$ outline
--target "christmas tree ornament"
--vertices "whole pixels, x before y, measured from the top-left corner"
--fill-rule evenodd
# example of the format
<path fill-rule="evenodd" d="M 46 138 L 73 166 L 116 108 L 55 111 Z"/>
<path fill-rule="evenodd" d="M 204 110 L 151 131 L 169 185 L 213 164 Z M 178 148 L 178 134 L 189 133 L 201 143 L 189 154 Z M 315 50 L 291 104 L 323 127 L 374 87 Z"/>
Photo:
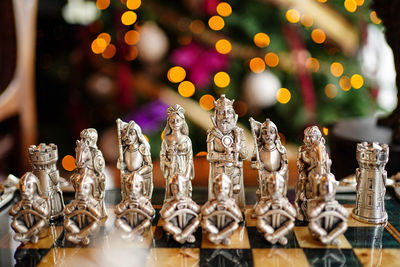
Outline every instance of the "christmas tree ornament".
<path fill-rule="evenodd" d="M 282 87 L 279 78 L 271 71 L 266 70 L 261 73 L 255 73 L 251 72 L 246 75 L 244 79 L 243 85 L 244 91 L 244 97 L 249 107 L 264 108 L 270 107 L 276 104 L 277 100 L 276 95 L 279 89 Z"/>
<path fill-rule="evenodd" d="M 165 33 L 158 25 L 153 22 L 146 22 L 141 26 L 139 30 L 140 38 L 139 42 L 137 44 L 138 51 L 138 55 L 139 59 L 149 64 L 153 64 L 158 62 L 164 57 L 168 50 L 169 46 L 169 42 L 168 38 Z"/>

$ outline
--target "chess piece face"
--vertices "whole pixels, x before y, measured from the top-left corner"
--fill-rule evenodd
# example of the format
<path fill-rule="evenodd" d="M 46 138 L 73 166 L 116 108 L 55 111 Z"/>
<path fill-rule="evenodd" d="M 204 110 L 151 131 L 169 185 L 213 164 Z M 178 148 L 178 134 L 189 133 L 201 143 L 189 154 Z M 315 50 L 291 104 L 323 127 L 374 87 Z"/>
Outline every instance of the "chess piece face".
<path fill-rule="evenodd" d="M 234 100 L 230 100 L 225 97 L 225 95 L 221 95 L 221 96 L 218 100 L 214 102 L 215 110 L 214 116 L 213 118 L 215 122 L 216 127 L 224 134 L 227 134 L 233 130 L 236 126 L 238 116 L 235 112 L 233 108 L 233 104 Z"/>
<path fill-rule="evenodd" d="M 82 142 L 86 143 L 89 147 L 92 147 L 97 148 L 97 143 L 98 135 L 96 130 L 92 128 L 87 128 L 89 129 L 84 129 L 80 134 L 80 135 Z"/>
<path fill-rule="evenodd" d="M 311 126 L 313 127 L 308 127 L 304 132 L 304 141 L 303 139 L 304 144 L 308 147 L 310 147 L 314 142 L 322 140 L 322 135 L 320 131 L 317 126 Z"/>
<path fill-rule="evenodd" d="M 277 128 L 274 123 L 267 119 L 264 123 L 262 127 L 260 132 L 262 141 L 267 145 L 270 146 L 275 146 L 275 142 L 277 138 L 278 131 Z"/>
<path fill-rule="evenodd" d="M 182 128 L 184 121 L 184 119 L 177 114 L 179 113 L 174 113 L 168 116 L 168 122 L 172 130 L 177 131 L 178 131 Z"/>
<path fill-rule="evenodd" d="M 138 136 L 136 131 L 133 127 L 132 125 L 131 127 L 129 123 L 126 130 L 125 128 L 124 134 L 122 138 L 123 141 L 125 145 L 133 145 L 137 143 L 138 143 Z"/>
<path fill-rule="evenodd" d="M 76 158 L 75 163 L 78 169 L 79 168 L 85 168 L 89 165 L 91 160 L 92 160 L 92 156 L 91 154 L 90 147 L 88 139 L 84 139 L 82 140 L 78 140 L 76 144 L 77 145 L 75 150 L 76 152 Z"/>

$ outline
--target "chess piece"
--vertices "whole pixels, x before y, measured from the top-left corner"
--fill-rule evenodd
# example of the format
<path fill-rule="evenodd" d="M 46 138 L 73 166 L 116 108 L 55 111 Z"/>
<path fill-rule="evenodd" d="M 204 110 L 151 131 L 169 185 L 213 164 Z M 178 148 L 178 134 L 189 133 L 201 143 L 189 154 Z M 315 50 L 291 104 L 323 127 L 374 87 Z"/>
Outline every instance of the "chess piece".
<path fill-rule="evenodd" d="M 207 159 L 210 164 L 210 169 L 208 187 L 209 200 L 214 198 L 213 188 L 214 180 L 218 175 L 225 173 L 231 181 L 232 187 L 232 196 L 241 209 L 245 210 L 245 199 L 243 179 L 243 162 L 247 157 L 247 150 L 243 131 L 244 130 L 236 126 L 238 117 L 233 108 L 233 104 L 234 100 L 230 100 L 225 97 L 223 94 L 218 100 L 214 102 L 215 110 L 214 114 L 210 117 L 213 123 L 213 127 L 207 131 L 207 151 L 208 149 Z"/>
<path fill-rule="evenodd" d="M 186 242 L 190 243 L 194 243 L 196 240 L 193 234 L 197 229 L 200 223 L 200 208 L 187 194 L 187 188 L 188 184 L 186 178 L 176 173 L 170 180 L 169 187 L 170 185 L 171 198 L 166 202 L 164 204 L 160 212 L 161 217 L 164 221 L 163 228 L 167 233 L 171 234 L 176 241 L 182 244 Z"/>
<path fill-rule="evenodd" d="M 319 195 L 317 199 L 311 200 L 308 206 L 308 211 L 309 223 L 308 228 L 313 237 L 319 240 L 325 245 L 334 244 L 338 245 L 338 241 L 335 239 L 347 230 L 347 218 L 349 215 L 347 210 L 335 200 L 335 197 L 337 184 L 336 180 L 329 176 L 324 176 L 319 183 Z"/>
<path fill-rule="evenodd" d="M 126 189 L 125 183 L 128 178 L 136 173 L 140 174 L 144 180 L 145 186 L 143 189 L 143 194 L 151 198 L 153 190 L 153 176 L 152 172 L 153 166 L 150 151 L 150 146 L 139 125 L 133 121 L 129 121 L 129 124 L 124 122 L 119 119 L 116 120 L 118 131 L 119 151 L 120 155 L 118 161 L 117 167 L 121 172 L 121 182 L 122 196 L 123 198 L 127 197 L 125 189 Z"/>
<path fill-rule="evenodd" d="M 105 161 L 103 157 L 102 152 L 98 149 L 97 145 L 97 141 L 98 135 L 96 130 L 92 128 L 84 129 L 80 134 L 81 140 L 76 141 L 76 157 L 75 161 L 76 167 L 75 171 L 70 180 L 76 192 L 78 192 L 81 182 L 85 177 L 89 177 L 93 182 L 93 189 L 92 193 L 94 198 L 98 201 L 101 209 L 101 213 L 100 217 L 103 218 L 107 217 L 104 200 L 105 192 L 105 175 L 104 171 L 105 167 Z"/>
<path fill-rule="evenodd" d="M 161 170 L 166 181 L 166 190 L 164 202 L 172 197 L 170 182 L 171 178 L 178 174 L 184 178 L 187 184 L 186 189 L 185 196 L 191 197 L 192 193 L 192 183 L 191 181 L 194 177 L 194 170 L 192 146 L 191 140 L 188 135 L 188 127 L 186 123 L 184 115 L 185 111 L 180 105 L 176 104 L 167 108 L 167 122 L 164 130 L 164 134 L 160 154 L 160 164 Z"/>
<path fill-rule="evenodd" d="M 151 200 L 149 197 L 145 196 L 143 192 L 146 185 L 144 179 L 138 172 L 134 172 L 134 175 L 130 175 L 125 182 L 125 192 L 126 196 L 115 208 L 116 220 L 114 224 L 124 232 L 123 238 L 129 241 L 136 240 L 141 241 L 143 237 L 148 231 L 151 225 L 151 221 L 155 213 L 155 211 L 151 204 Z"/>
<path fill-rule="evenodd" d="M 299 148 L 297 160 L 298 174 L 298 179 L 295 190 L 295 198 L 296 218 L 301 221 L 307 220 L 307 202 L 318 197 L 318 187 L 320 179 L 325 175 L 333 176 L 330 172 L 331 161 L 325 147 L 325 140 L 322 135 L 317 126 L 312 126 L 305 129 L 304 134 L 304 145 Z"/>
<path fill-rule="evenodd" d="M 242 213 L 234 198 L 230 197 L 232 189 L 232 183 L 230 177 L 225 174 L 220 174 L 213 180 L 213 194 L 215 197 L 208 200 L 203 206 L 200 213 L 203 215 L 202 226 L 203 230 L 208 233 L 208 238 L 212 243 L 217 244 L 224 243 L 222 244 L 228 245 L 231 243 L 230 238 L 233 233 L 239 226 L 239 222 L 243 221 Z"/>
<path fill-rule="evenodd" d="M 11 174 L 9 175 L 8 175 L 6 180 L 1 184 L 0 185 L 0 209 L 13 199 L 15 192 L 18 188 L 19 179 L 13 175 Z"/>
<path fill-rule="evenodd" d="M 286 186 L 286 182 L 282 175 L 273 175 L 266 178 L 265 191 L 266 191 L 258 202 L 255 207 L 257 218 L 257 222 L 256 226 L 259 232 L 263 233 L 266 240 L 272 244 L 274 244 L 278 242 L 283 245 L 286 245 L 288 241 L 286 237 L 289 232 L 294 228 L 294 224 L 296 213 L 295 209 L 288 200 L 284 193 Z"/>
<path fill-rule="evenodd" d="M 45 194 L 49 200 L 50 208 L 50 219 L 55 219 L 63 216 L 64 204 L 63 195 L 61 190 L 59 181 L 60 177 L 59 172 L 56 165 L 58 158 L 58 150 L 56 144 L 51 144 L 47 145 L 42 143 L 37 146 L 31 145 L 28 150 L 30 162 L 33 168 L 33 174 L 40 179 L 41 192 Z"/>
<path fill-rule="evenodd" d="M 387 144 L 383 144 L 362 142 L 357 145 L 356 157 L 359 164 L 359 168 L 357 168 L 356 173 L 357 186 L 356 187 L 356 207 L 353 209 L 352 216 L 356 219 L 363 222 L 374 224 L 383 224 L 387 222 L 388 216 L 385 207 L 385 200 L 387 172 L 385 170 L 385 166 L 388 161 L 389 155 L 389 148 Z"/>
<path fill-rule="evenodd" d="M 90 237 L 99 231 L 101 219 L 103 218 L 103 201 L 98 199 L 96 191 L 97 189 L 96 177 L 91 175 L 82 175 L 74 182 L 75 194 L 75 199 L 70 204 L 66 205 L 64 211 L 66 218 L 64 222 L 64 228 L 66 231 L 66 239 L 71 242 L 77 244 L 81 243 L 87 246 L 90 242 Z M 86 144 L 82 142 L 81 145 Z"/>
<path fill-rule="evenodd" d="M 10 209 L 9 214 L 14 217 L 11 226 L 16 233 L 14 237 L 15 240 L 24 243 L 24 244 L 28 242 L 37 243 L 41 232 L 48 226 L 50 217 L 50 208 L 48 198 L 42 193 L 39 179 L 31 172 L 27 172 L 20 180 L 19 185 L 21 196 L 21 200 Z"/>
<path fill-rule="evenodd" d="M 259 187 L 257 191 L 258 200 L 267 195 L 263 195 L 269 191 L 265 188 L 267 185 L 266 181 L 269 177 L 278 175 L 284 179 L 284 187 L 283 196 L 286 196 L 288 177 L 288 160 L 286 150 L 281 142 L 276 125 L 267 118 L 263 124 L 256 121 L 252 118 L 249 119 L 255 144 L 254 151 L 251 161 L 251 167 L 258 170 L 258 175 Z"/>

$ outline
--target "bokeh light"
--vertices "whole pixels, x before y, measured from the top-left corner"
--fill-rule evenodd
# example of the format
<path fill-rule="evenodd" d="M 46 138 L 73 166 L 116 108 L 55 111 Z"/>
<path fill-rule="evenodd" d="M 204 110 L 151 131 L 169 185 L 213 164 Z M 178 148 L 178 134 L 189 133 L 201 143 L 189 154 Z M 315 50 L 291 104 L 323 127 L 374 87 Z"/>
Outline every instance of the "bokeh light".
<path fill-rule="evenodd" d="M 321 44 L 326 40 L 326 36 L 323 30 L 321 29 L 314 29 L 311 34 L 312 39 L 315 43 L 320 44 Z"/>
<path fill-rule="evenodd" d="M 164 129 L 161 134 L 161 140 L 165 139 L 164 138 Z"/>
<path fill-rule="evenodd" d="M 357 9 L 357 4 L 355 0 L 345 0 L 344 2 L 344 6 L 347 11 L 351 13 L 354 13 Z"/>
<path fill-rule="evenodd" d="M 218 4 L 216 9 L 218 14 L 221 16 L 227 17 L 227 16 L 231 15 L 232 11 L 232 9 L 230 5 L 226 2 L 222 2 Z"/>
<path fill-rule="evenodd" d="M 261 48 L 267 47 L 270 43 L 270 37 L 265 33 L 260 32 L 260 33 L 255 34 L 253 40 L 256 46 L 260 47 Z"/>
<path fill-rule="evenodd" d="M 338 88 L 333 84 L 327 84 L 324 89 L 324 91 L 327 97 L 332 99 L 336 97 L 338 93 Z"/>
<path fill-rule="evenodd" d="M 111 44 L 109 44 L 106 48 L 102 54 L 103 58 L 108 59 L 112 58 L 115 54 L 116 53 L 116 49 L 115 45 Z"/>
<path fill-rule="evenodd" d="M 328 1 L 326 0 L 318 0 L 318 2 L 322 3 L 326 3 Z"/>
<path fill-rule="evenodd" d="M 233 105 L 233 107 L 235 111 L 238 115 L 240 117 L 242 117 L 246 115 L 247 111 L 247 104 L 243 101 L 235 101 Z"/>
<path fill-rule="evenodd" d="M 97 0 L 96 3 L 97 8 L 101 10 L 103 10 L 108 8 L 110 4 L 110 0 Z"/>
<path fill-rule="evenodd" d="M 375 24 L 379 24 L 382 22 L 381 18 L 380 20 L 376 13 L 376 11 L 372 11 L 370 14 L 370 18 L 373 23 Z"/>
<path fill-rule="evenodd" d="M 225 23 L 222 17 L 218 16 L 213 16 L 209 19 L 208 23 L 209 27 L 213 30 L 218 31 L 222 29 L 225 25 Z"/>
<path fill-rule="evenodd" d="M 134 24 L 136 22 L 137 18 L 137 16 L 135 12 L 131 11 L 127 11 L 123 13 L 121 17 L 121 21 L 123 24 L 128 26 Z"/>
<path fill-rule="evenodd" d="M 105 40 L 101 38 L 97 38 L 92 42 L 91 46 L 92 52 L 96 54 L 100 54 L 104 52 L 107 46 L 107 44 Z"/>
<path fill-rule="evenodd" d="M 317 72 L 319 70 L 320 66 L 319 60 L 315 58 L 314 58 L 311 57 L 306 60 L 306 68 L 311 71 L 313 72 Z"/>
<path fill-rule="evenodd" d="M 278 55 L 273 52 L 270 52 L 265 55 L 265 60 L 266 64 L 270 67 L 276 67 L 279 63 L 279 59 Z"/>
<path fill-rule="evenodd" d="M 327 127 L 323 127 L 322 129 L 325 136 L 327 136 L 329 132 L 329 129 Z"/>
<path fill-rule="evenodd" d="M 276 96 L 278 102 L 282 104 L 285 104 L 289 102 L 291 98 L 291 94 L 289 90 L 286 88 L 280 88 L 277 93 Z"/>
<path fill-rule="evenodd" d="M 230 76 L 225 72 L 219 72 L 214 75 L 214 81 L 215 85 L 216 85 L 221 88 L 227 87 L 230 83 Z"/>
<path fill-rule="evenodd" d="M 342 76 L 339 81 L 339 84 L 342 90 L 345 91 L 349 91 L 351 88 L 351 82 L 349 77 L 347 76 Z"/>
<path fill-rule="evenodd" d="M 186 76 L 186 72 L 185 69 L 179 66 L 175 66 L 175 67 L 170 68 L 167 73 L 167 77 L 170 82 L 174 83 L 178 83 L 184 80 Z"/>
<path fill-rule="evenodd" d="M 130 46 L 129 49 L 128 53 L 124 57 L 126 61 L 132 61 L 136 59 L 138 55 L 138 50 L 136 46 Z"/>
<path fill-rule="evenodd" d="M 363 5 L 365 1 L 363 0 L 355 0 L 355 1 L 358 6 L 362 6 Z"/>
<path fill-rule="evenodd" d="M 202 108 L 206 110 L 210 110 L 214 108 L 214 103 L 215 99 L 212 95 L 206 94 L 200 98 L 199 103 Z"/>
<path fill-rule="evenodd" d="M 314 20 L 312 15 L 308 14 L 303 14 L 301 18 L 301 22 L 303 26 L 307 27 L 311 27 L 314 23 Z"/>
<path fill-rule="evenodd" d="M 194 156 L 199 157 L 203 157 L 207 156 L 207 152 L 205 151 L 201 151 L 199 152 Z"/>
<path fill-rule="evenodd" d="M 195 92 L 195 87 L 193 83 L 189 81 L 184 81 L 179 84 L 178 89 L 179 94 L 183 96 L 184 97 L 191 97 Z"/>
<path fill-rule="evenodd" d="M 343 65 L 341 63 L 337 62 L 333 62 L 330 67 L 330 72 L 331 72 L 333 76 L 338 77 L 339 77 L 343 74 L 344 68 L 343 70 Z"/>
<path fill-rule="evenodd" d="M 133 10 L 138 9 L 141 5 L 141 0 L 127 0 L 126 4 L 127 8 Z"/>
<path fill-rule="evenodd" d="M 354 76 L 353 74 L 350 80 L 351 84 L 352 87 L 356 89 L 360 89 L 363 85 L 364 84 L 364 80 L 362 76 L 358 74 L 354 74 Z"/>
<path fill-rule="evenodd" d="M 299 22 L 300 18 L 300 12 L 295 9 L 290 9 L 288 10 L 287 10 L 286 14 L 286 18 L 289 22 L 294 23 L 295 23 Z"/>
<path fill-rule="evenodd" d="M 193 20 L 190 24 L 189 27 L 192 33 L 193 32 L 195 34 L 199 34 L 203 32 L 205 30 L 205 26 L 203 22 L 201 20 L 195 19 L 197 20 Z"/>
<path fill-rule="evenodd" d="M 265 69 L 265 64 L 264 60 L 258 57 L 257 57 L 250 59 L 249 67 L 252 72 L 256 73 L 260 73 L 264 71 Z"/>
<path fill-rule="evenodd" d="M 100 33 L 97 38 L 100 38 L 105 40 L 107 45 L 111 42 L 111 38 L 110 34 L 106 33 Z"/>
<path fill-rule="evenodd" d="M 74 157 L 70 155 L 66 155 L 62 160 L 62 165 L 65 170 L 69 171 L 73 171 L 76 167 L 75 163 L 75 159 Z"/>
<path fill-rule="evenodd" d="M 218 41 L 217 41 L 215 45 L 216 50 L 221 54 L 227 54 L 231 51 L 232 47 L 231 43 L 227 40 L 226 39 L 222 39 Z"/>
<path fill-rule="evenodd" d="M 140 38 L 140 33 L 134 30 L 129 30 L 131 31 L 126 32 L 124 37 L 125 43 L 129 45 L 133 45 L 137 44 Z"/>

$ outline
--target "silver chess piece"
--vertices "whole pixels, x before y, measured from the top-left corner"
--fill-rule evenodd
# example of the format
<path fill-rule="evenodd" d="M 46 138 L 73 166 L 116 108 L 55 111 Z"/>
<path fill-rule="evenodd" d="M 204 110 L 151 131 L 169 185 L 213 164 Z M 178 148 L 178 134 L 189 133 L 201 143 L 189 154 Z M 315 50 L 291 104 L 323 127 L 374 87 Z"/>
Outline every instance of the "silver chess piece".
<path fill-rule="evenodd" d="M 116 220 L 115 225 L 125 233 L 121 238 L 131 241 L 136 240 L 140 242 L 150 229 L 152 219 L 155 213 L 154 209 L 152 206 L 150 198 L 144 195 L 145 182 L 142 176 L 137 171 L 134 175 L 130 175 L 125 182 L 125 190 L 126 196 L 115 208 Z"/>
<path fill-rule="evenodd" d="M 42 143 L 37 146 L 31 145 L 28 149 L 30 162 L 33 168 L 32 172 L 40 181 L 41 191 L 46 195 L 49 200 L 50 208 L 50 219 L 55 219 L 63 216 L 64 203 L 63 196 L 62 192 L 60 188 L 60 177 L 59 172 L 56 165 L 58 158 L 58 150 L 56 144 L 51 144 L 47 145 Z"/>
<path fill-rule="evenodd" d="M 16 233 L 14 239 L 23 243 L 31 242 L 36 243 L 38 242 L 41 232 L 48 226 L 50 217 L 50 208 L 48 199 L 42 191 L 39 179 L 31 172 L 27 172 L 19 181 L 19 185 L 21 196 L 21 200 L 12 207 L 9 212 L 9 214 L 14 217 L 11 226 Z"/>
<path fill-rule="evenodd" d="M 101 210 L 100 218 L 107 217 L 104 200 L 105 192 L 105 175 L 104 171 L 105 167 L 105 161 L 101 151 L 98 149 L 97 144 L 98 135 L 96 130 L 92 128 L 88 128 L 83 130 L 80 134 L 81 140 L 76 141 L 76 157 L 75 161 L 76 167 L 74 174 L 70 178 L 72 185 L 77 193 L 83 178 L 88 177 L 93 181 L 93 189 L 91 194 L 99 203 Z"/>
<path fill-rule="evenodd" d="M 295 198 L 296 218 L 302 221 L 307 220 L 307 202 L 318 197 L 318 187 L 320 179 L 325 175 L 333 176 L 330 171 L 331 161 L 325 147 L 325 140 L 322 135 L 317 126 L 312 126 L 305 129 L 304 134 L 304 145 L 299 148 L 297 160 L 298 175 L 298 179 L 295 190 Z"/>
<path fill-rule="evenodd" d="M 234 198 L 230 197 L 232 189 L 232 183 L 230 177 L 225 174 L 220 174 L 213 180 L 213 193 L 214 197 L 208 200 L 203 206 L 201 210 L 201 213 L 203 217 L 202 222 L 202 227 L 204 231 L 208 233 L 208 238 L 212 243 L 217 244 L 223 243 L 228 246 L 231 242 L 230 237 L 239 226 L 239 222 L 243 221 L 243 217 L 241 211 Z"/>
<path fill-rule="evenodd" d="M 326 245 L 333 244 L 338 245 L 338 241 L 336 239 L 347 230 L 347 219 L 349 215 L 348 211 L 341 205 L 335 199 L 336 190 L 337 184 L 336 180 L 328 176 L 324 176 L 319 183 L 319 195 L 317 199 L 311 200 L 308 206 L 308 211 L 309 223 L 308 228 L 313 237 L 317 239 Z"/>
<path fill-rule="evenodd" d="M 71 242 L 77 244 L 81 243 L 84 245 L 89 245 L 91 236 L 95 234 L 99 230 L 102 217 L 103 202 L 96 197 L 95 194 L 97 184 L 94 176 L 90 175 L 79 176 L 77 181 L 74 182 L 75 194 L 75 199 L 70 204 L 66 205 L 64 211 L 66 218 L 64 222 L 64 228 L 66 231 L 66 239 Z"/>
<path fill-rule="evenodd" d="M 238 117 L 233 108 L 233 104 L 234 100 L 230 100 L 225 97 L 223 94 L 218 100 L 214 102 L 215 110 L 214 114 L 210 117 L 214 126 L 208 130 L 207 137 L 207 159 L 210 164 L 210 169 L 208 186 L 209 200 L 214 198 L 213 188 L 214 180 L 219 175 L 223 173 L 228 176 L 232 184 L 232 196 L 241 209 L 245 210 L 245 197 L 243 179 L 243 160 L 248 159 L 247 150 L 243 131 L 244 130 L 236 126 Z"/>
<path fill-rule="evenodd" d="M 5 205 L 13 199 L 14 195 L 18 188 L 19 179 L 15 176 L 11 174 L 9 174 L 6 179 L 1 185 L 0 183 L 0 208 L 4 207 Z"/>
<path fill-rule="evenodd" d="M 294 228 L 294 223 L 296 214 L 296 210 L 288 200 L 284 192 L 286 187 L 286 180 L 280 175 L 273 176 L 270 176 L 266 179 L 264 188 L 266 192 L 264 193 L 262 198 L 256 203 L 255 210 L 257 217 L 257 222 L 256 226 L 259 232 L 263 233 L 265 239 L 272 244 L 274 244 L 278 242 L 283 245 L 286 245 L 288 241 L 286 237 L 289 232 Z"/>
<path fill-rule="evenodd" d="M 161 170 L 166 181 L 166 190 L 164 202 L 171 198 L 172 194 L 170 184 L 171 178 L 178 174 L 186 180 L 187 185 L 185 186 L 186 192 L 182 192 L 186 197 L 191 197 L 192 193 L 192 180 L 194 177 L 194 170 L 192 146 L 191 140 L 189 136 L 188 127 L 184 116 L 185 110 L 180 105 L 176 104 L 167 108 L 167 122 L 164 131 L 164 137 L 162 143 L 160 154 L 160 164 Z"/>
<path fill-rule="evenodd" d="M 187 182 L 186 178 L 180 175 L 176 174 L 171 179 L 169 184 L 172 197 L 166 202 L 165 202 L 160 212 L 161 217 L 164 221 L 163 228 L 167 233 L 171 234 L 176 241 L 182 244 L 186 242 L 193 243 L 196 241 L 194 234 L 200 223 L 200 208 L 187 194 Z"/>
<path fill-rule="evenodd" d="M 136 173 L 140 174 L 143 177 L 145 185 L 143 189 L 143 194 L 151 198 L 153 190 L 153 176 L 152 172 L 153 166 L 151 156 L 149 143 L 143 134 L 140 126 L 133 121 L 129 121 L 129 123 L 125 123 L 119 119 L 116 120 L 117 125 L 119 146 L 119 157 L 117 167 L 121 172 L 121 182 L 122 196 L 123 198 L 127 197 L 125 189 L 126 189 L 125 183 L 128 178 Z"/>
<path fill-rule="evenodd" d="M 356 207 L 353 209 L 352 216 L 356 219 L 363 222 L 375 224 L 383 224 L 387 222 L 388 216 L 385 207 L 385 198 L 387 173 L 385 169 L 385 166 L 389 158 L 389 148 L 387 144 L 383 144 L 362 142 L 357 145 L 356 155 L 359 166 L 356 171 L 356 178 L 357 182 L 356 191 Z"/>

